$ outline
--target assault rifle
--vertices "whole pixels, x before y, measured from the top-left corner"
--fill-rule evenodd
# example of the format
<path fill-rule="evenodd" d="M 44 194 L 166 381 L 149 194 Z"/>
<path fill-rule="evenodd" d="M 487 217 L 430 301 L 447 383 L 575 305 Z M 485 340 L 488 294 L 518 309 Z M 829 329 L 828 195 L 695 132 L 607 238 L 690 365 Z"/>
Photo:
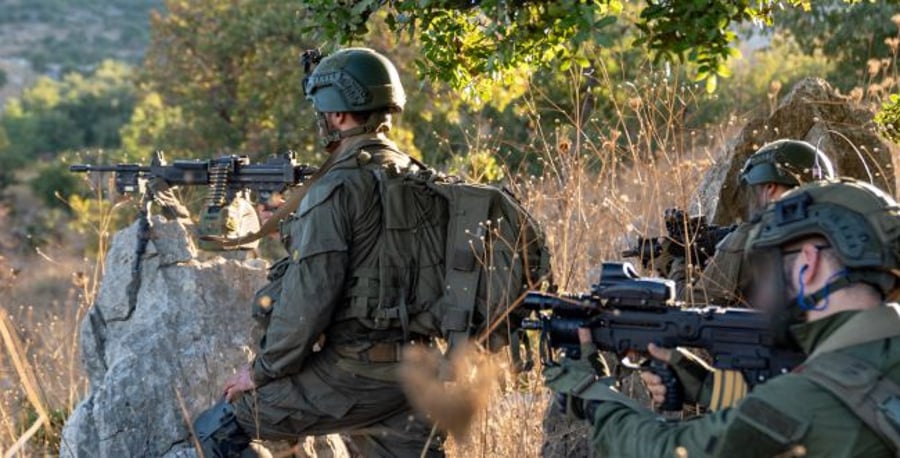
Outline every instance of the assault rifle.
<path fill-rule="evenodd" d="M 578 328 L 589 328 L 592 340 L 600 350 L 615 353 L 621 357 L 636 354 L 646 356 L 649 342 L 666 347 L 691 347 L 704 349 L 712 358 L 712 365 L 719 369 L 741 371 L 751 386 L 789 371 L 804 360 L 805 356 L 798 350 L 777 347 L 768 319 L 762 313 L 748 309 L 710 307 L 699 309 L 682 309 L 674 300 L 674 283 L 669 280 L 639 277 L 631 263 L 603 263 L 601 277 L 589 293 L 560 295 L 529 291 L 524 300 L 524 307 L 534 311 L 533 317 L 523 320 L 523 328 L 540 331 L 540 353 L 544 365 L 557 365 L 554 354 L 561 349 L 568 358 L 580 359 L 580 345 L 577 333 Z M 662 410 L 680 410 L 682 402 L 680 390 L 669 389 Z M 672 371 L 667 365 L 645 358 L 636 368 L 648 366 L 656 372 Z M 664 379 L 675 380 L 674 374 L 662 374 Z"/>
<path fill-rule="evenodd" d="M 669 249 L 671 254 L 676 257 L 686 257 L 687 247 L 691 250 L 692 263 L 702 267 L 715 253 L 716 247 L 721 240 L 735 229 L 736 225 L 724 226 L 708 224 L 704 215 L 687 216 L 683 210 L 677 209 L 666 209 L 664 216 L 664 224 L 667 232 L 666 236 L 648 237 L 639 237 L 636 245 L 620 254 L 626 258 L 639 258 L 644 268 L 648 267 L 651 260 L 661 256 L 663 249 L 663 239 L 667 239 L 672 242 Z"/>
<path fill-rule="evenodd" d="M 71 172 L 115 172 L 115 186 L 118 194 L 139 193 L 144 196 L 146 201 L 142 207 L 142 218 L 149 212 L 149 203 L 159 199 L 161 191 L 168 192 L 168 186 L 208 186 L 208 193 L 198 228 L 201 248 L 212 250 L 224 249 L 219 245 L 204 242 L 204 237 L 238 235 L 259 229 L 259 222 L 255 210 L 248 202 L 251 190 L 256 193 L 260 201 L 266 202 L 274 194 L 300 184 L 315 172 L 317 168 L 298 163 L 293 152 L 269 159 L 262 163 L 252 164 L 247 156 L 230 155 L 210 160 L 176 160 L 171 164 L 167 164 L 162 153 L 157 150 L 150 165 L 126 164 L 99 166 L 88 164 L 77 164 L 70 167 Z M 255 248 L 255 243 L 236 247 L 246 249 Z"/>

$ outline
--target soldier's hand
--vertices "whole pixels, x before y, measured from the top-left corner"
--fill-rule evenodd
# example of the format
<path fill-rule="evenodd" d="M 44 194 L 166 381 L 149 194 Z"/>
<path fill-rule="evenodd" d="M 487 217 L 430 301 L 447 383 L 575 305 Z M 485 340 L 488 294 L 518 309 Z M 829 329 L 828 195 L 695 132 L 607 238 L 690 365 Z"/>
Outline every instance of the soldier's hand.
<path fill-rule="evenodd" d="M 650 371 L 642 371 L 641 378 L 649 391 L 655 404 L 661 404 L 665 401 L 667 390 L 662 377 Z M 673 352 L 671 349 L 659 347 L 651 343 L 648 346 L 648 351 L 652 357 L 663 362 L 667 363 L 671 360 Z"/>
<path fill-rule="evenodd" d="M 650 260 L 654 274 L 665 278 L 668 276 L 671 266 L 675 259 L 672 253 L 671 246 L 673 242 L 666 237 L 660 237 L 659 239 L 660 252 Z"/>
<path fill-rule="evenodd" d="M 248 364 L 239 369 L 237 373 L 231 376 L 226 382 L 224 388 L 224 393 L 226 401 L 230 402 L 237 398 L 241 393 L 255 389 L 256 385 L 252 378 L 251 368 Z"/>
<path fill-rule="evenodd" d="M 256 208 L 261 225 L 274 216 L 277 211 L 285 202 L 284 197 L 280 194 L 274 194 L 265 202 L 258 203 Z M 278 231 L 271 233 L 268 237 L 277 241 L 280 237 Z"/>

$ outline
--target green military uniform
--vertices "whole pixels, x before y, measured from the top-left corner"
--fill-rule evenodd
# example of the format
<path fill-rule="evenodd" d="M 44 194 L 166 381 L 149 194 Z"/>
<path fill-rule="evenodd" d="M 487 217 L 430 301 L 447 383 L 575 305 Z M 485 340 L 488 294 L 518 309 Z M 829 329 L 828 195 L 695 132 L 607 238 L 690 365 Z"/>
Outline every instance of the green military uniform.
<path fill-rule="evenodd" d="M 679 296 L 689 303 L 724 306 L 746 306 L 751 278 L 745 253 L 753 224 L 745 221 L 719 243 L 713 256 L 688 290 L 683 259 L 672 260 L 668 277 L 675 281 Z M 834 177 L 834 171 L 830 161 L 826 155 L 808 143 L 794 140 L 780 140 L 765 145 L 748 158 L 740 174 L 740 186 L 748 190 L 755 186 L 772 183 L 793 187 L 815 180 Z M 671 363 L 682 382 L 686 401 L 703 405 L 715 411 L 732 405 L 747 393 L 748 386 L 740 372 L 713 370 L 704 378 L 686 376 L 688 372 L 695 372 L 692 361 L 680 358 L 678 354 Z"/>
<path fill-rule="evenodd" d="M 744 265 L 744 250 L 752 224 L 742 223 L 717 245 L 715 253 L 706 266 L 693 286 L 692 302 L 705 304 L 728 305 L 741 304 L 745 302 L 744 296 L 749 282 L 749 276 Z"/>
<path fill-rule="evenodd" d="M 401 330 L 375 334 L 353 319 L 336 322 L 332 320 L 348 302 L 347 285 L 352 285 L 355 272 L 377 269 L 382 214 L 374 168 L 407 168 L 409 157 L 378 146 L 391 144 L 381 135 L 367 134 L 346 139 L 334 156 L 333 166 L 308 191 L 295 216 L 282 227 L 290 259 L 280 279 L 281 289 L 265 317 L 267 324 L 253 368 L 253 378 L 258 386 L 255 393 L 248 393 L 234 404 L 235 415 L 242 429 L 252 437 L 271 439 L 295 439 L 300 436 L 347 431 L 366 456 L 420 456 L 432 428 L 414 417 L 396 377 L 398 353 L 384 355 L 383 362 L 361 361 L 374 344 L 383 353 L 386 345 L 403 343 Z M 313 348 L 321 335 L 325 336 L 323 351 L 314 353 Z M 439 455 L 440 442 L 432 443 L 431 452 Z"/>
<path fill-rule="evenodd" d="M 379 178 L 408 170 L 413 162 L 383 135 L 391 126 L 391 115 L 401 112 L 406 99 L 395 67 L 383 56 L 366 48 L 349 48 L 324 58 L 303 81 L 304 93 L 314 104 L 321 142 L 330 155 L 297 204 L 295 196 L 286 207 L 296 211 L 282 222 L 281 235 L 289 256 L 272 266 L 268 284 L 257 293 L 253 314 L 265 327 L 251 371 L 256 388 L 229 404 L 223 401 L 202 413 L 194 422 L 194 430 L 206 457 L 252 456 L 247 447 L 252 438 L 293 441 L 303 436 L 340 432 L 349 435 L 363 456 L 396 457 L 443 456 L 441 434 L 433 434 L 431 425 L 413 412 L 397 378 L 401 347 L 411 344 L 429 344 L 428 338 L 398 327 L 374 326 L 365 313 L 369 307 L 402 305 L 382 302 L 370 292 L 383 290 L 379 283 L 385 219 Z M 356 121 L 354 126 L 340 130 L 328 113 L 343 113 Z M 308 66 L 318 60 L 318 53 L 306 53 L 303 62 Z M 398 289 L 405 285 L 386 285 Z"/>
<path fill-rule="evenodd" d="M 749 223 L 742 223 L 718 244 L 715 253 L 697 279 L 690 292 L 684 291 L 684 275 L 675 274 L 675 279 L 681 296 L 692 303 L 732 306 L 745 305 L 751 275 L 747 267 L 744 253 L 748 237 L 753 225 Z M 695 357 L 683 351 L 676 351 L 669 363 L 676 372 L 683 388 L 685 401 L 690 404 L 700 404 L 714 411 L 730 406 L 747 394 L 748 386 L 741 372 L 705 368 L 701 371 L 701 367 Z M 679 264 L 673 264 L 673 272 Z"/>
<path fill-rule="evenodd" d="M 675 281 L 679 297 L 691 303 L 725 306 L 745 306 L 749 278 L 744 257 L 744 252 L 752 225 L 746 222 L 741 224 L 717 245 L 715 253 L 692 284 L 692 293 L 688 293 L 687 277 L 683 258 L 673 260 L 666 252 L 657 264 L 664 275 Z M 763 146 L 747 159 L 740 174 L 739 185 L 749 192 L 753 187 L 770 183 L 793 187 L 816 180 L 835 177 L 832 164 L 824 153 L 808 143 L 796 140 L 779 140 Z"/>
<path fill-rule="evenodd" d="M 596 426 L 593 438 L 597 456 L 622 457 L 653 457 L 676 456 L 676 449 L 681 448 L 690 456 L 741 457 L 775 456 L 802 447 L 808 456 L 852 456 L 867 457 L 892 456 L 891 449 L 847 407 L 845 403 L 807 377 L 801 370 L 781 376 L 759 386 L 735 406 L 687 422 L 661 423 L 653 412 L 637 410 L 623 403 L 601 402 L 594 408 L 592 420 Z M 806 352 L 811 353 L 856 315 L 867 315 L 876 321 L 895 319 L 900 335 L 900 320 L 895 309 L 886 307 L 869 311 L 839 313 L 824 319 L 794 326 L 793 333 Z M 836 352 L 865 361 L 895 383 L 900 384 L 900 337 L 892 336 L 841 349 Z"/>
<path fill-rule="evenodd" d="M 900 206 L 892 198 L 864 183 L 847 179 L 811 183 L 786 193 L 761 214 L 747 243 L 754 288 L 751 301 L 770 318 L 776 345 L 799 346 L 808 356 L 793 372 L 765 381 L 733 406 L 687 422 L 662 423 L 650 412 L 610 388 L 576 360 L 545 371 L 548 385 L 561 393 L 593 423 L 595 448 L 601 456 L 900 456 L 900 304 L 877 304 L 877 296 L 890 297 L 900 286 Z M 817 290 L 809 291 L 807 281 L 817 281 Z M 816 278 L 804 275 L 812 263 Z M 834 292 L 850 291 L 837 300 Z M 791 256 L 802 256 L 806 264 Z M 829 307 L 841 307 L 829 314 Z"/>

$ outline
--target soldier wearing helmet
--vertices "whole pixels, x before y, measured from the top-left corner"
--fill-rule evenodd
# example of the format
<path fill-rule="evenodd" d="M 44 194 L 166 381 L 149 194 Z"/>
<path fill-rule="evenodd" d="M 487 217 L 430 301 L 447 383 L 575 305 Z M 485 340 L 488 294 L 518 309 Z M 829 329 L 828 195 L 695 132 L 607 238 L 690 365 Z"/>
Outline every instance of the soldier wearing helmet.
<path fill-rule="evenodd" d="M 739 175 L 739 181 L 748 201 L 747 218 L 748 222 L 760 214 L 767 204 L 778 199 L 785 193 L 801 184 L 834 177 L 834 170 L 828 157 L 812 145 L 803 141 L 783 139 L 765 145 L 748 158 Z M 699 303 L 728 306 L 745 305 L 751 282 L 751 276 L 743 255 L 752 224 L 744 222 L 718 244 L 716 252 L 685 297 Z M 687 400 L 717 410 L 734 404 L 746 394 L 747 384 L 739 372 L 714 370 L 693 355 L 683 350 L 675 351 L 654 346 L 649 350 L 654 357 L 670 363 L 676 373 Z M 651 372 L 643 372 L 642 377 L 655 401 L 662 402 L 668 389 L 660 376 Z M 679 263 L 675 261 L 673 271 L 677 272 Z M 681 279 L 685 275 L 674 274 Z"/>
<path fill-rule="evenodd" d="M 432 426 L 413 412 L 397 379 L 401 348 L 408 343 L 428 344 L 427 337 L 391 328 L 373 329 L 350 311 L 365 311 L 372 306 L 359 292 L 378 291 L 379 254 L 378 244 L 383 224 L 377 174 L 387 171 L 404 171 L 414 165 L 387 137 L 393 116 L 402 111 L 406 98 L 396 69 L 388 59 L 371 49 L 349 48 L 323 58 L 303 82 L 304 93 L 314 106 L 322 146 L 329 154 L 291 216 L 282 222 L 281 234 L 288 256 L 272 266 L 268 284 L 255 295 L 254 314 L 265 329 L 253 362 L 240 370 L 225 383 L 224 399 L 195 419 L 194 430 L 206 457 L 251 456 L 250 439 L 295 441 L 302 436 L 345 432 L 363 456 L 443 456 L 440 437 L 429 439 Z"/>
<path fill-rule="evenodd" d="M 783 139 L 765 145 L 748 158 L 739 176 L 740 185 L 747 197 L 747 221 L 751 220 L 771 202 L 777 199 L 787 191 L 802 184 L 835 176 L 831 162 L 827 156 L 812 145 L 804 141 Z M 744 303 L 749 276 L 742 265 L 743 253 L 750 225 L 741 223 L 735 231 L 720 242 L 715 254 L 703 271 L 693 288 L 694 300 L 721 305 L 735 305 Z"/>
<path fill-rule="evenodd" d="M 588 387 L 579 384 L 579 393 L 589 393 L 590 400 L 574 400 L 594 427 L 594 445 L 602 456 L 832 456 L 851 457 L 898 456 L 900 444 L 900 305 L 886 302 L 900 287 L 900 206 L 890 197 L 870 185 L 852 179 L 818 181 L 791 190 L 761 213 L 748 238 L 748 263 L 755 285 L 748 298 L 753 306 L 766 313 L 780 338 L 779 345 L 797 347 L 807 354 L 807 358 L 796 370 L 757 385 L 749 395 L 736 405 L 687 422 L 660 423 L 654 415 L 599 381 Z M 549 383 L 562 389 L 572 380 L 553 381 Z"/>

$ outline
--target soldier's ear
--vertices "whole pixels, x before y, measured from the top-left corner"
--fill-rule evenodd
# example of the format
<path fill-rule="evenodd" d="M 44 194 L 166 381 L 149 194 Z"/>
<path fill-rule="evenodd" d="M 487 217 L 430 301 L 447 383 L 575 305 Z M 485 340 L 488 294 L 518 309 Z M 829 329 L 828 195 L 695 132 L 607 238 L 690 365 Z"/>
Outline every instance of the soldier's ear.
<path fill-rule="evenodd" d="M 766 203 L 770 203 L 778 199 L 782 193 L 779 184 L 770 182 L 762 185 L 762 190 L 766 197 Z"/>
<path fill-rule="evenodd" d="M 804 243 L 801 249 L 802 262 L 803 264 L 800 269 L 800 278 L 803 283 L 809 286 L 815 277 L 823 273 L 823 259 L 818 247 L 813 243 Z"/>

